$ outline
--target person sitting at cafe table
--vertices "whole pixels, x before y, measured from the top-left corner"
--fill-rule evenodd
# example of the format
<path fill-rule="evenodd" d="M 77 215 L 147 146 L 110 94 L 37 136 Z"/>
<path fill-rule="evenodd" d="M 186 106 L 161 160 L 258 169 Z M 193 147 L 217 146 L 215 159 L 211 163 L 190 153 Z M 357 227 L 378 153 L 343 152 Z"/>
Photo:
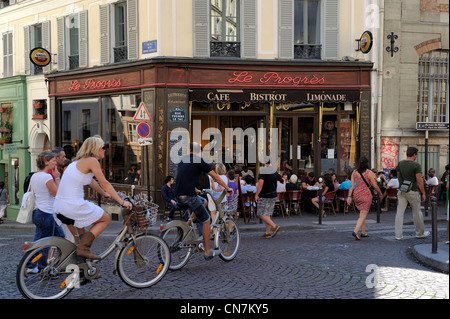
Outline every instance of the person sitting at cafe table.
<path fill-rule="evenodd" d="M 315 177 L 314 172 L 310 172 L 303 178 L 302 183 L 302 202 L 305 206 L 305 210 L 307 210 L 311 211 L 313 207 L 312 206 L 312 201 L 311 203 L 312 198 L 316 197 L 317 195 L 317 190 L 310 190 L 311 187 L 318 187 L 319 183 Z"/>
<path fill-rule="evenodd" d="M 386 190 L 380 198 L 381 202 L 385 199 L 385 205 L 382 209 L 383 212 L 387 212 L 389 207 L 389 198 L 386 198 L 387 194 L 387 189 L 394 188 L 392 189 L 397 189 L 399 188 L 399 184 L 397 176 L 397 171 L 394 169 L 393 168 L 390 172 L 390 178 L 387 184 L 386 189 Z"/>
<path fill-rule="evenodd" d="M 294 173 L 290 178 L 288 183 L 286 183 L 286 191 L 289 191 L 300 190 L 300 185 L 297 184 L 298 178 Z"/>
<path fill-rule="evenodd" d="M 326 201 L 325 200 L 325 195 L 327 192 L 331 192 L 335 190 L 334 184 L 332 180 L 331 174 L 326 174 L 325 173 L 324 178 L 322 185 L 323 190 L 322 193 L 322 202 Z M 317 209 L 318 211 L 319 207 L 319 196 L 317 196 L 311 199 L 311 200 L 314 205 Z M 324 212 L 322 210 L 322 216 L 324 216 Z"/>

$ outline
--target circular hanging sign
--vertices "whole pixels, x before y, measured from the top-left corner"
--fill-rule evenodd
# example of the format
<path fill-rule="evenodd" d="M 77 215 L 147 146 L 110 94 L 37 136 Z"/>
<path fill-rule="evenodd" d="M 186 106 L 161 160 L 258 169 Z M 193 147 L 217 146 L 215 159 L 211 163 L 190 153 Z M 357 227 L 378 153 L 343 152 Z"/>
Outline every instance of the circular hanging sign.
<path fill-rule="evenodd" d="M 46 49 L 39 47 L 35 47 L 37 48 L 32 49 L 30 53 L 30 59 L 33 64 L 38 66 L 43 67 L 47 66 L 51 61 L 51 55 Z"/>
<path fill-rule="evenodd" d="M 373 42 L 373 37 L 371 32 L 369 31 L 365 31 L 362 35 L 360 39 L 360 44 L 359 42 L 361 52 L 365 54 L 366 54 L 371 50 Z"/>
<path fill-rule="evenodd" d="M 137 133 L 141 138 L 145 138 L 149 136 L 150 134 L 150 128 L 148 124 L 144 122 L 140 123 L 139 123 L 136 128 Z"/>

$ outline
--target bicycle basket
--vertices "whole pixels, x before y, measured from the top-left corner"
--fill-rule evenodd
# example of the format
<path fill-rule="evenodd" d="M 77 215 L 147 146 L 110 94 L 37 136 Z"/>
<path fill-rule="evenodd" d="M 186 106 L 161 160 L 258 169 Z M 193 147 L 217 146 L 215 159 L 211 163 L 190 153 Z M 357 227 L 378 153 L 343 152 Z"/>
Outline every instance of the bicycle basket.
<path fill-rule="evenodd" d="M 155 224 L 157 220 L 158 210 L 159 206 L 157 204 L 153 203 L 149 203 L 145 206 L 147 207 L 141 206 L 136 206 L 135 209 L 134 220 L 141 229 Z"/>

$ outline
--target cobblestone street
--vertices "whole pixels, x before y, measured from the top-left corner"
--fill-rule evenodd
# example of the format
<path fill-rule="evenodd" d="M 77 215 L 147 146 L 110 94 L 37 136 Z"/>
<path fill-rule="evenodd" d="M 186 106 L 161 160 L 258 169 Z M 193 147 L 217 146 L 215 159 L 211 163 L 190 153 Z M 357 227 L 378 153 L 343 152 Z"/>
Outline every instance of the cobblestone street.
<path fill-rule="evenodd" d="M 406 299 L 429 298 L 448 299 L 449 291 L 448 275 L 428 268 L 420 264 L 411 257 L 408 248 L 419 243 L 431 243 L 431 236 L 420 240 L 415 238 L 413 226 L 404 226 L 404 240 L 400 241 L 395 240 L 392 234 L 392 227 L 377 227 L 370 230 L 370 237 L 356 242 L 351 235 L 351 227 L 343 225 L 339 227 L 306 228 L 302 230 L 282 231 L 273 239 L 261 239 L 259 232 L 241 232 L 241 247 L 235 260 L 226 263 L 216 257 L 211 261 L 205 261 L 200 254 L 195 254 L 186 266 L 178 271 L 169 271 L 160 283 L 148 289 L 140 290 L 128 287 L 112 271 L 113 254 L 100 263 L 103 278 L 71 292 L 65 299 L 140 299 L 144 298 L 167 299 L 359 299 Z M 15 285 L 15 268 L 21 257 L 21 249 L 24 241 L 30 241 L 34 232 L 30 229 L 0 229 L 0 246 L 2 281 L 0 299 L 15 299 L 22 298 Z M 98 252 L 107 247 L 113 238 L 113 233 L 106 233 L 96 240 L 92 251 Z M 445 231 L 444 224 L 439 224 L 439 237 L 444 239 Z"/>

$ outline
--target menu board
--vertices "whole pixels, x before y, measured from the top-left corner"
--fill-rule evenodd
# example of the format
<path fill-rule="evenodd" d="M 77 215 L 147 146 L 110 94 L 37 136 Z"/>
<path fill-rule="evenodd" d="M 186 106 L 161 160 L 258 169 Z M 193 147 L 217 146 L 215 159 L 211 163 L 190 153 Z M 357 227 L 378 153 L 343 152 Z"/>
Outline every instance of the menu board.
<path fill-rule="evenodd" d="M 183 155 L 181 150 L 187 150 L 188 146 L 187 144 L 189 136 L 187 131 L 167 131 L 167 150 L 166 154 L 167 162 L 167 176 L 173 176 L 176 181 L 177 170 L 178 168 L 179 159 Z M 170 139 L 172 132 L 176 132 L 178 135 L 178 140 Z M 170 155 L 173 155 L 172 149 L 174 146 L 178 148 L 178 150 L 174 149 L 173 151 L 176 151 L 176 157 L 178 158 L 174 158 Z M 178 143 L 186 143 L 181 145 Z"/>

